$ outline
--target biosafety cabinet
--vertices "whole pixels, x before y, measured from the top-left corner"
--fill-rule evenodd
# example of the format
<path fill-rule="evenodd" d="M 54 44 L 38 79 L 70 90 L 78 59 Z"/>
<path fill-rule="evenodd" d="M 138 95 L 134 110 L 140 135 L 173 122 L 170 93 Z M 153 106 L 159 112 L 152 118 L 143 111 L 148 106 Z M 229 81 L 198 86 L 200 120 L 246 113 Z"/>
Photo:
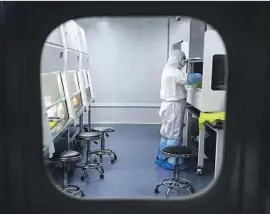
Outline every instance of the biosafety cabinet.
<path fill-rule="evenodd" d="M 51 157 L 54 152 L 54 148 L 53 139 L 57 134 L 60 129 L 67 123 L 69 116 L 62 82 L 61 77 L 61 73 L 64 68 L 64 49 L 63 42 L 61 36 L 60 29 L 56 28 L 49 36 L 46 41 L 43 48 L 41 58 L 41 72 L 40 76 L 41 80 L 41 93 L 42 111 L 43 133 L 43 145 L 49 147 L 49 157 Z"/>
<path fill-rule="evenodd" d="M 86 41 L 85 33 L 83 29 L 78 25 L 77 24 L 78 29 L 79 41 L 79 50 L 80 54 L 79 61 L 79 73 L 78 73 L 81 90 L 82 94 L 83 104 L 88 108 L 93 100 L 93 96 L 91 80 L 90 73 L 88 68 L 89 60 L 88 49 Z"/>
<path fill-rule="evenodd" d="M 226 50 L 222 39 L 218 33 L 214 30 L 208 30 L 204 32 L 203 58 L 198 58 L 190 59 L 188 65 L 190 72 L 197 72 L 201 73 L 203 77 L 201 87 L 191 87 L 187 89 L 187 102 L 199 110 L 203 112 L 218 112 L 225 111 L 226 93 L 226 87 L 227 65 L 227 59 Z"/>
<path fill-rule="evenodd" d="M 77 122 L 85 109 L 87 102 L 90 102 L 91 98 L 91 89 L 88 72 L 88 58 L 86 40 L 83 29 L 80 29 L 74 21 L 68 21 L 52 31 L 48 37 L 44 45 L 41 58 L 41 82 L 42 104 L 43 134 L 43 144 L 49 147 L 49 156 L 51 157 L 54 151 L 53 139 L 61 133 L 67 125 L 73 124 Z M 79 38 L 79 28 L 82 36 L 82 39 Z M 83 105 L 83 95 L 85 100 Z"/>
<path fill-rule="evenodd" d="M 79 70 L 79 62 L 80 58 L 79 45 L 79 37 L 78 33 L 77 24 L 73 21 L 68 21 L 60 26 L 61 32 L 63 38 L 64 50 L 64 71 L 62 74 L 62 79 L 64 87 L 65 94 L 68 100 L 68 105 L 71 110 L 71 117 L 76 121 L 81 114 L 84 110 L 81 91 L 80 87 L 78 74 Z"/>

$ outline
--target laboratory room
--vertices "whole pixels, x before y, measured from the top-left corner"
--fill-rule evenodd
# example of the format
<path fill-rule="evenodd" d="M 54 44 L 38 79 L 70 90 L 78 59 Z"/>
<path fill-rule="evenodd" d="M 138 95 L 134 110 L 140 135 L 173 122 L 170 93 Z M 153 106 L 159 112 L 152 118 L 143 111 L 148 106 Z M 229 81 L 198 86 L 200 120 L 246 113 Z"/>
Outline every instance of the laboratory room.
<path fill-rule="evenodd" d="M 41 95 L 43 138 L 43 153 L 45 170 L 52 185 L 64 194 L 82 199 L 93 198 L 139 198 L 174 199 L 194 196 L 215 183 L 222 169 L 224 140 L 227 67 L 226 49 L 221 36 L 212 26 L 200 20 L 181 16 L 159 17 L 93 17 L 70 20 L 53 29 L 44 42 L 41 58 Z"/>

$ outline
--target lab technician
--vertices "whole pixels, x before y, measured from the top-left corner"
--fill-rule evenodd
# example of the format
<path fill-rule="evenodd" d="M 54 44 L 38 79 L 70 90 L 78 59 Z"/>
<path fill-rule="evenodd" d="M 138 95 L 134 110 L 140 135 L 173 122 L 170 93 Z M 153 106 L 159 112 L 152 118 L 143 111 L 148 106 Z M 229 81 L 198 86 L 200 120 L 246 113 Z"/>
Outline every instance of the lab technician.
<path fill-rule="evenodd" d="M 202 80 L 202 75 L 199 73 L 188 73 L 182 69 L 185 65 L 187 60 L 184 53 L 180 50 L 173 50 L 171 53 L 169 58 L 163 69 L 161 78 L 161 82 L 160 97 L 162 101 L 161 107 L 159 113 L 162 120 L 162 125 L 160 131 L 162 137 L 160 141 L 160 145 L 158 154 L 156 164 L 166 169 L 173 169 L 175 159 L 173 158 L 166 159 L 166 157 L 160 153 L 162 149 L 167 146 L 178 145 L 182 145 L 182 142 L 180 140 L 180 136 L 184 120 L 185 108 L 185 103 L 187 92 L 185 86 L 188 85 L 199 84 Z"/>

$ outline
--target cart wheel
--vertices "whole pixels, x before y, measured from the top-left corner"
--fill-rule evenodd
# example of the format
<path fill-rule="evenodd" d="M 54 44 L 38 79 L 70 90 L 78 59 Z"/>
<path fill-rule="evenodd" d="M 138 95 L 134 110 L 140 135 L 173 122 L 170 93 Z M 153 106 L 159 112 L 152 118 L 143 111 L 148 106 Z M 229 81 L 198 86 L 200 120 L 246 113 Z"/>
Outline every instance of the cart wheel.
<path fill-rule="evenodd" d="M 100 179 L 104 179 L 104 175 L 102 173 L 100 176 Z"/>
<path fill-rule="evenodd" d="M 158 194 L 159 194 L 159 192 L 158 188 L 155 188 L 155 193 Z"/>

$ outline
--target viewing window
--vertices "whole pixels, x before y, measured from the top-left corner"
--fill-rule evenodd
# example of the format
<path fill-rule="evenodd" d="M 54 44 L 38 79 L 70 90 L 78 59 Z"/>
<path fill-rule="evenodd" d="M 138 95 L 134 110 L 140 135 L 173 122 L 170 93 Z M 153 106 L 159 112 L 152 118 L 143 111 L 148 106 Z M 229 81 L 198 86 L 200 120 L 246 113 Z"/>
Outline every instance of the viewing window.
<path fill-rule="evenodd" d="M 62 128 L 69 118 L 67 108 L 66 99 L 64 95 L 64 91 L 60 72 L 52 72 L 50 73 L 42 73 L 41 76 L 41 84 L 43 88 L 42 89 L 44 97 L 45 106 L 47 110 L 47 115 L 49 123 L 49 128 L 51 129 L 52 135 Z"/>
<path fill-rule="evenodd" d="M 52 105 L 56 102 L 58 102 L 64 99 L 65 98 L 64 93 L 60 72 L 52 72 L 50 73 L 42 73 L 41 78 L 45 102 L 45 106 L 48 107 Z"/>
<path fill-rule="evenodd" d="M 41 79 L 43 102 L 43 147 L 50 147 L 44 157 L 54 167 L 46 166 L 52 178 L 54 186 L 60 187 L 61 191 L 72 196 L 98 198 L 145 198 L 150 197 L 158 199 L 177 198 L 193 195 L 204 189 L 213 181 L 217 180 L 222 167 L 226 114 L 226 49 L 221 37 L 215 29 L 207 27 L 207 23 L 187 17 L 100 17 L 71 20 L 60 25 L 45 42 L 41 62 Z"/>
<path fill-rule="evenodd" d="M 80 111 L 83 105 L 82 102 L 81 93 L 80 91 L 78 78 L 77 71 L 68 71 L 66 74 L 67 85 L 71 101 L 72 104 L 74 108 L 76 114 Z"/>

